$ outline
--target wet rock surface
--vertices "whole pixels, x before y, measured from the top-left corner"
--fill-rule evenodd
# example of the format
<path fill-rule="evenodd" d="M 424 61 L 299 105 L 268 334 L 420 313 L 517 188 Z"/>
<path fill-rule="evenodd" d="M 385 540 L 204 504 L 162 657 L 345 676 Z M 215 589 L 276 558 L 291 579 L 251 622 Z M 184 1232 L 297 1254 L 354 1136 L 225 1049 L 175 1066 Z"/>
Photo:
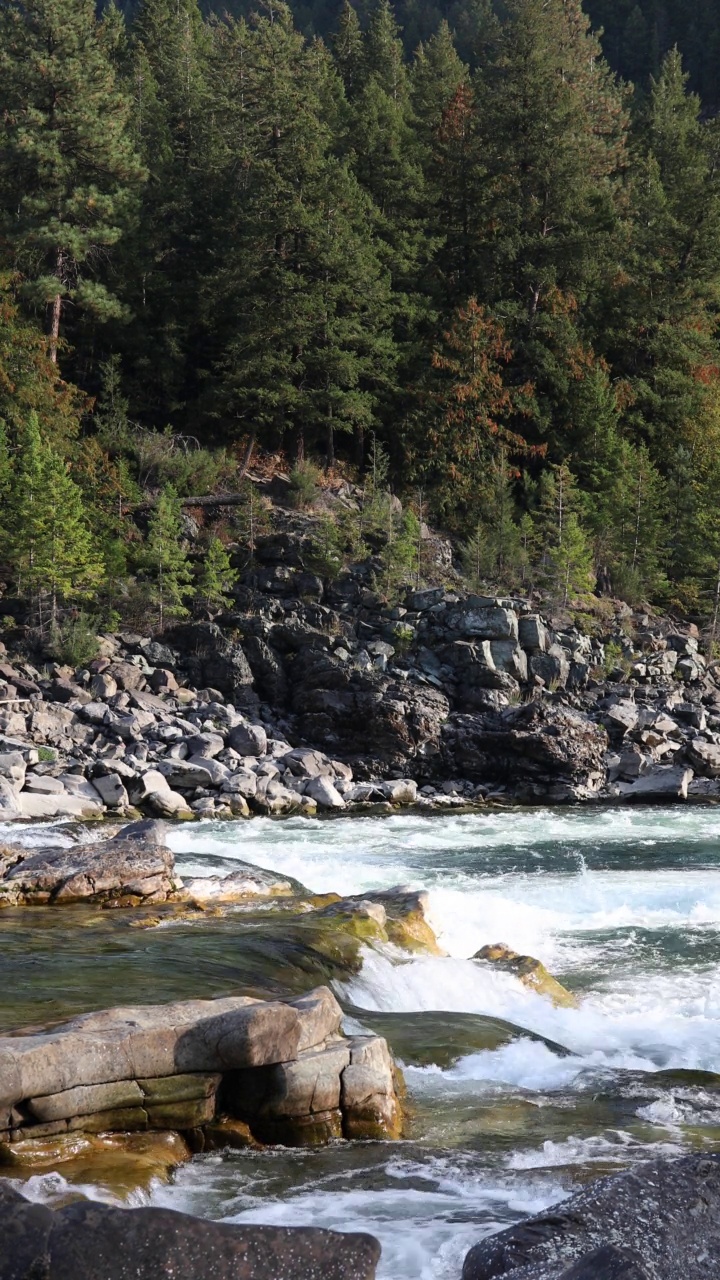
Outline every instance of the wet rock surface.
<path fill-rule="evenodd" d="M 26 1280 L 30 1277 L 46 1280 L 155 1280 L 162 1275 L 181 1280 L 281 1280 L 373 1280 L 381 1249 L 374 1237 L 360 1233 L 342 1233 L 307 1227 L 233 1226 L 209 1222 L 165 1209 L 122 1210 L 91 1203 L 77 1203 L 55 1210 L 32 1204 L 11 1188 L 0 1184 L 0 1280 Z"/>
<path fill-rule="evenodd" d="M 0 1162 L 11 1165 L 23 1155 L 29 1159 L 32 1143 L 73 1133 L 172 1131 L 191 1135 L 193 1150 L 204 1150 L 206 1125 L 214 1131 L 225 1121 L 242 1121 L 248 1126 L 248 1140 L 308 1146 L 335 1138 L 365 1136 L 398 1138 L 403 1120 L 394 1082 L 394 1065 L 384 1040 L 374 1036 L 342 1037 L 341 1010 L 328 988 L 319 988 L 296 1000 L 266 1001 L 243 997 L 111 1009 L 83 1016 L 45 1033 L 0 1037 Z"/>
<path fill-rule="evenodd" d="M 707 1280 L 716 1273 L 720 1251 L 720 1155 L 694 1155 L 675 1160 L 649 1162 L 629 1171 L 598 1180 L 563 1203 L 479 1243 L 467 1254 L 461 1280 L 493 1280 L 501 1276 L 511 1280 Z"/>

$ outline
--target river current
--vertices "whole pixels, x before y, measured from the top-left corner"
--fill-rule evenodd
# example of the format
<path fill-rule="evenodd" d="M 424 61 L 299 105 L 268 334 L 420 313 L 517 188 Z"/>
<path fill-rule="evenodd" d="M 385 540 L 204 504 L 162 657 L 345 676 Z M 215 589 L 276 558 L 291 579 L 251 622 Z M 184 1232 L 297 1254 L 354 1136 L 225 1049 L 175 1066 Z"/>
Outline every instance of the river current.
<path fill-rule="evenodd" d="M 233 1222 L 269 1222 L 370 1230 L 383 1242 L 380 1280 L 458 1280 L 465 1251 L 480 1237 L 569 1194 L 578 1183 L 657 1153 L 670 1155 L 720 1145 L 720 810 L 676 806 L 670 809 L 505 810 L 478 814 L 200 824 L 175 828 L 170 839 L 181 874 L 212 874 L 240 859 L 291 875 L 315 892 L 350 894 L 400 884 L 429 889 L 431 919 L 447 957 L 410 957 L 396 950 L 366 951 L 361 972 L 329 975 L 351 1029 L 368 1028 L 385 1034 L 405 1070 L 410 1105 L 410 1134 L 400 1143 L 339 1144 L 322 1150 L 237 1152 L 195 1157 L 166 1184 L 154 1183 L 145 1201 Z M 230 993 L 297 992 L 326 979 L 268 926 L 261 911 L 137 929 L 119 913 L 68 908 L 3 915 L 0 1020 L 5 1027 L 41 1024 L 81 1010 L 114 1003 Z M 535 956 L 580 998 L 578 1009 L 557 1008 L 510 976 L 491 972 L 469 959 L 483 944 L 498 942 Z M 41 1199 L 58 1189 L 60 1173 L 31 1178 L 27 1189 Z M 27 841 L 65 840 L 60 829 L 26 830 Z"/>

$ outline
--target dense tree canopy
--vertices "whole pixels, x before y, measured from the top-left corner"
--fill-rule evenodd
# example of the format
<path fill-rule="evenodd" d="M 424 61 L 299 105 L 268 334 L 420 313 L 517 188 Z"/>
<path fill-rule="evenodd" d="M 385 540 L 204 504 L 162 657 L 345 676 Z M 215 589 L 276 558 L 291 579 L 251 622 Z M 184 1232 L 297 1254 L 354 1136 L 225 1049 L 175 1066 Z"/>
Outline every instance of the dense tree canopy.
<path fill-rule="evenodd" d="M 7 493 L 17 489 L 23 438 L 53 453 L 36 475 L 70 494 L 89 572 L 59 575 L 51 607 L 101 579 L 99 560 L 158 594 L 163 556 L 177 536 L 177 492 L 198 492 L 254 446 L 363 468 L 369 440 L 388 459 L 389 480 L 468 542 L 471 562 L 506 582 L 548 584 L 561 598 L 590 586 L 701 607 L 718 575 L 720 438 L 720 137 L 712 112 L 716 72 L 709 57 L 720 23 L 710 3 L 691 17 L 653 0 L 619 5 L 590 0 L 590 18 L 576 0 L 458 0 L 441 5 L 369 0 L 294 5 L 152 0 L 97 6 L 90 0 L 0 0 L 0 412 Z M 142 490 L 164 491 L 166 529 L 155 522 L 145 551 L 140 528 L 122 528 L 122 505 Z M 177 591 L 169 604 L 178 611 L 191 592 L 184 566 Z"/>

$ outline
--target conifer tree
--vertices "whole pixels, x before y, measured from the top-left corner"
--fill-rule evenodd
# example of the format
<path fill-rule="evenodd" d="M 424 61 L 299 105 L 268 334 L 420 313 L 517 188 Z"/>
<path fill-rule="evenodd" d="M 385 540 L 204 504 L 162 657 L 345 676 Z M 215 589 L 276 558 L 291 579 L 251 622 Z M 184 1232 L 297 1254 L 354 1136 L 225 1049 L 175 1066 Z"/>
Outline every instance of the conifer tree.
<path fill-rule="evenodd" d="M 57 622 L 59 604 L 91 596 L 103 579 L 104 567 L 86 521 L 81 491 L 69 474 L 68 465 L 54 449 L 42 439 L 37 415 L 31 414 L 18 442 L 17 456 L 9 500 L 9 535 L 10 557 L 20 593 L 28 600 L 34 619 L 42 629 Z"/>
<path fill-rule="evenodd" d="M 219 538 L 215 536 L 210 541 L 204 553 L 197 576 L 196 589 L 196 598 L 208 611 L 217 612 L 230 606 L 233 600 L 229 594 L 238 577 L 238 573 L 232 566 L 228 552 Z"/>
<path fill-rule="evenodd" d="M 333 460 L 335 431 L 362 430 L 371 422 L 376 392 L 391 375 L 393 363 L 389 282 L 372 237 L 375 216 L 372 206 L 345 163 L 331 153 L 331 121 L 324 106 L 334 93 L 327 56 L 314 48 L 306 50 L 285 9 L 270 19 L 259 19 L 252 32 L 243 24 L 229 24 L 218 37 L 218 72 L 227 86 L 242 80 L 243 94 L 228 115 L 227 163 L 233 186 L 224 236 L 230 247 L 212 286 L 213 305 L 227 315 L 227 342 L 220 364 L 224 415 L 259 434 L 264 443 L 286 442 L 301 462 L 306 442 L 323 442 L 329 463 Z"/>
<path fill-rule="evenodd" d="M 335 64 L 342 79 L 348 100 L 352 100 L 360 89 L 365 78 L 364 45 L 361 27 L 356 10 L 349 0 L 343 0 L 337 27 L 332 39 L 331 45 Z"/>
<path fill-rule="evenodd" d="M 438 486 L 437 502 L 447 520 L 454 524 L 474 508 L 491 466 L 497 463 L 500 455 L 521 457 L 532 452 L 526 441 L 511 425 L 514 416 L 522 412 L 521 396 L 510 385 L 506 370 L 511 362 L 513 353 L 502 328 L 472 297 L 466 305 L 457 309 L 451 327 L 444 335 L 443 346 L 433 354 L 433 367 L 436 372 L 436 414 L 426 434 L 427 468 Z"/>
<path fill-rule="evenodd" d="M 485 176 L 480 216 L 488 230 L 476 260 L 477 289 L 502 319 L 515 351 L 515 366 L 521 381 L 534 384 L 537 439 L 552 439 L 555 422 L 568 419 L 567 388 L 575 376 L 578 348 L 583 346 L 582 319 L 601 284 L 615 271 L 614 231 L 617 226 L 626 128 L 624 105 L 577 0 L 510 0 L 496 59 L 476 76 L 474 85 Z"/>
<path fill-rule="evenodd" d="M 607 296 L 608 311 L 600 320 L 607 345 L 604 353 L 619 377 L 627 379 L 630 393 L 623 418 L 632 439 L 654 441 L 654 447 L 668 456 L 679 443 L 691 445 L 694 423 L 701 419 L 713 384 L 717 357 L 714 333 L 720 260 L 720 136 L 716 128 L 702 123 L 698 98 L 688 92 L 680 56 L 675 50 L 667 55 L 636 130 L 632 183 L 631 229 L 621 279 Z"/>
<path fill-rule="evenodd" d="M 411 88 L 412 102 L 418 129 L 426 144 L 430 146 L 442 122 L 445 113 L 461 85 L 465 84 L 469 78 L 468 69 L 458 56 L 450 27 L 444 18 L 437 31 L 425 45 L 421 45 L 417 51 L 411 74 Z"/>
<path fill-rule="evenodd" d="M 390 270 L 394 296 L 395 334 L 404 355 L 412 357 L 417 333 L 429 324 L 432 312 L 418 285 L 419 275 L 428 267 L 434 245 L 431 228 L 424 225 L 423 218 L 427 197 L 424 172 L 425 148 L 417 130 L 412 104 L 409 73 L 405 65 L 399 29 L 389 0 L 378 0 L 371 13 L 365 40 L 363 83 L 354 99 L 349 138 L 354 154 L 353 170 L 378 211 L 375 231 L 383 248 L 384 260 Z M 414 375 L 405 367 L 402 378 L 406 382 Z"/>
<path fill-rule="evenodd" d="M 463 567 L 473 587 L 478 588 L 485 582 L 507 588 L 520 584 L 527 564 L 527 556 L 516 514 L 516 504 L 513 489 L 515 474 L 508 465 L 505 453 L 502 449 L 491 466 L 489 474 L 477 497 L 477 517 L 472 534 L 463 547 Z"/>
<path fill-rule="evenodd" d="M 574 476 L 567 464 L 550 466 L 544 475 L 541 490 L 541 498 L 536 521 L 542 545 L 541 579 L 556 601 L 566 606 L 573 597 L 589 593 L 595 585 L 591 548 L 580 523 L 579 514 L 580 501 Z"/>
<path fill-rule="evenodd" d="M 189 611 L 184 603 L 192 593 L 192 575 L 188 559 L 182 545 L 181 507 L 176 491 L 168 485 L 160 494 L 150 519 L 148 534 L 141 561 L 143 567 L 150 576 L 147 591 L 148 600 L 156 611 L 159 629 L 163 629 L 167 619 L 186 617 Z"/>
<path fill-rule="evenodd" d="M 214 327 L 204 328 L 199 299 L 203 275 L 212 269 L 213 227 L 211 207 L 213 151 L 210 129 L 204 107 L 207 89 L 209 36 L 195 0 L 141 0 L 131 34 L 128 82 L 133 104 L 132 125 L 136 145 L 149 171 L 136 232 L 126 243 L 124 256 L 125 296 L 134 316 L 134 323 L 121 336 L 125 368 L 133 373 L 127 382 L 133 414 L 142 420 L 181 421 L 196 393 L 198 372 Z"/>
<path fill-rule="evenodd" d="M 0 103 L 4 136 L 0 159 L 2 233 L 12 247 L 14 263 L 26 275 L 26 295 L 37 305 L 47 308 L 50 359 L 56 361 L 64 314 L 84 310 L 103 320 L 123 314 L 123 307 L 103 276 L 102 266 L 132 214 L 135 193 L 144 174 L 128 132 L 129 102 L 119 85 L 102 37 L 102 25 L 96 18 L 93 0 L 9 0 L 0 9 Z"/>
<path fill-rule="evenodd" d="M 79 389 L 61 379 L 56 365 L 47 355 L 47 340 L 40 330 L 22 315 L 17 299 L 17 281 L 11 274 L 0 271 L 0 417 L 4 421 L 11 446 L 17 441 L 18 433 L 23 431 L 30 413 L 36 412 L 43 437 L 64 453 L 79 432 L 81 415 L 86 407 L 86 400 Z"/>

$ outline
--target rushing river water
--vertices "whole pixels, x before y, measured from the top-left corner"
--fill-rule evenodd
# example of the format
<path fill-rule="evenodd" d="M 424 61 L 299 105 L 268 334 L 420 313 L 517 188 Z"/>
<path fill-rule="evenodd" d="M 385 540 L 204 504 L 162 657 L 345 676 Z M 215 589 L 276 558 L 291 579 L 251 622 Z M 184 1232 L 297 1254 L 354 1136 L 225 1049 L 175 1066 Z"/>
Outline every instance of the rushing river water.
<path fill-rule="evenodd" d="M 465 1252 L 479 1237 L 564 1196 L 580 1181 L 646 1157 L 720 1145 L 720 1028 L 720 811 L 676 806 L 671 809 L 524 810 L 453 816 L 208 823 L 175 829 L 170 840 L 182 874 L 210 874 L 238 858 L 294 876 L 313 891 L 349 894 L 403 883 L 430 890 L 432 921 L 447 959 L 367 951 L 360 973 L 329 973 L 303 947 L 302 923 L 286 921 L 274 907 L 139 929 L 127 913 L 63 909 L 2 914 L 0 1020 L 5 1027 L 37 1025 L 89 1007 L 205 994 L 294 992 L 330 979 L 352 1026 L 385 1034 L 405 1067 L 412 1108 L 409 1137 L 403 1143 L 338 1145 L 323 1150 L 240 1152 L 198 1157 L 151 1191 L 151 1202 L 229 1221 L 319 1225 L 372 1231 L 383 1241 L 382 1280 L 457 1280 Z M 578 1009 L 557 1009 L 510 976 L 489 972 L 467 957 L 493 941 L 536 956 L 582 999 Z M 48 1181 L 36 1176 L 29 1189 L 45 1195 Z"/>

